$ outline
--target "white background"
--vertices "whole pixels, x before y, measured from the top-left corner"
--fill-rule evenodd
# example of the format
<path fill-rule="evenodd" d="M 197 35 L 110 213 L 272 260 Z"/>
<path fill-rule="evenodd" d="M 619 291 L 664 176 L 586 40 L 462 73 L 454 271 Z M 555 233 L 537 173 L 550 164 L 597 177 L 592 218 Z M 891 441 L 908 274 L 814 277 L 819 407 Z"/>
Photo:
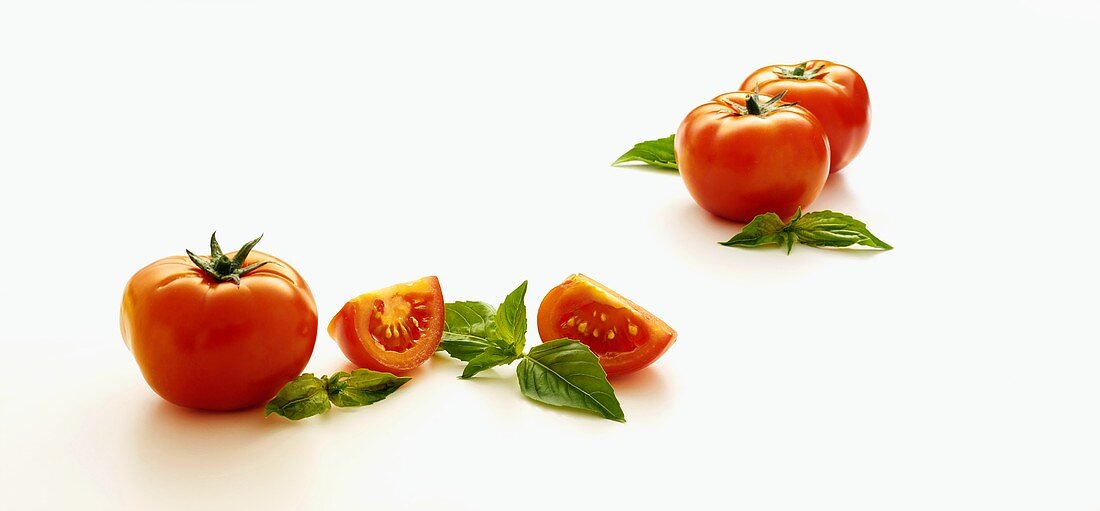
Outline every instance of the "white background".
<path fill-rule="evenodd" d="M 989 2 L 715 4 L 555 2 L 537 8 L 524 2 L 28 1 L 0 3 L 0 131 L 3 384 L 0 388 L 0 490 L 7 509 L 196 509 L 266 508 L 369 509 L 586 509 L 1100 510 L 1100 353 L 1096 332 L 1097 105 L 1096 3 Z M 214 228 L 228 247 L 265 232 L 260 249 L 291 261 L 312 286 L 324 326 L 345 300 L 365 291 L 430 274 L 439 275 L 447 299 L 497 300 L 529 278 L 528 308 L 571 272 L 585 272 L 634 299 L 679 330 L 679 340 L 654 367 L 614 382 L 629 422 L 620 424 L 531 402 L 520 396 L 511 367 L 459 382 L 460 364 L 437 356 L 397 393 L 378 405 L 293 423 L 252 411 L 216 415 L 176 408 L 150 392 L 118 333 L 118 305 L 128 276 L 156 258 L 204 248 Z M 740 229 L 697 209 L 675 174 L 607 166 L 635 142 L 671 134 L 691 107 L 736 87 L 754 68 L 810 58 L 832 59 L 860 70 L 871 90 L 874 128 L 862 156 L 830 182 L 812 209 L 838 209 L 860 218 L 897 250 L 874 254 L 816 250 L 737 250 L 716 245 Z M 346 367 L 336 346 L 322 332 L 308 370 L 326 374 Z"/>

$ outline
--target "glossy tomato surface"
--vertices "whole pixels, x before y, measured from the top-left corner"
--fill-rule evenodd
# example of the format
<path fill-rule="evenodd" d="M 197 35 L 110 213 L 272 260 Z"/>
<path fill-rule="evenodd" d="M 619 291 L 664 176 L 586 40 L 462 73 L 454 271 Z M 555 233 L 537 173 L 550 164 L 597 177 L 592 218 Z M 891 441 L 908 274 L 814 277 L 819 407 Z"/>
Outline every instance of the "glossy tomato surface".
<path fill-rule="evenodd" d="M 618 293 L 582 274 L 574 274 L 550 291 L 540 303 L 537 320 L 540 337 L 543 342 L 564 338 L 576 339 L 588 346 L 599 358 L 601 364 L 609 376 L 626 374 L 648 366 L 663 354 L 676 339 L 677 333 L 660 319 Z"/>
<path fill-rule="evenodd" d="M 253 250 L 244 261 L 248 265 L 267 260 L 272 262 L 241 276 L 239 285 L 231 281 L 217 281 L 202 271 L 186 257 L 170 257 L 157 261 L 136 273 L 126 285 L 121 310 L 121 328 L 124 341 L 133 354 L 145 379 L 154 391 L 168 401 L 186 407 L 210 410 L 233 410 L 259 405 L 275 395 L 282 386 L 302 373 L 312 353 L 318 326 L 316 306 L 308 285 L 288 263 Z"/>
<path fill-rule="evenodd" d="M 394 373 L 403 373 L 420 366 L 435 352 L 441 339 L 444 325 L 444 302 L 438 279 L 434 275 L 411 282 L 399 284 L 363 294 L 346 303 L 329 324 L 328 331 L 350 361 L 360 367 Z"/>
<path fill-rule="evenodd" d="M 722 95 L 692 110 L 680 125 L 675 138 L 675 150 L 681 176 L 691 195 L 699 205 L 711 213 L 733 221 L 748 222 L 758 214 L 773 212 L 785 219 L 793 215 L 799 207 L 805 208 L 818 197 L 829 174 L 829 146 L 822 126 L 809 112 L 797 106 L 781 107 L 759 115 L 741 113 L 746 107 L 748 92 L 735 92 Z M 759 95 L 760 101 L 769 101 L 771 97 Z"/>
<path fill-rule="evenodd" d="M 761 94 L 775 95 L 788 90 L 785 100 L 796 102 L 814 115 L 824 128 L 830 144 L 830 172 L 838 172 L 847 166 L 859 153 L 865 144 L 869 134 L 871 113 L 868 89 L 862 77 L 854 70 L 846 66 L 822 60 L 812 60 L 800 64 L 771 66 L 761 68 L 748 77 L 741 86 L 742 90 L 752 90 L 758 86 Z"/>

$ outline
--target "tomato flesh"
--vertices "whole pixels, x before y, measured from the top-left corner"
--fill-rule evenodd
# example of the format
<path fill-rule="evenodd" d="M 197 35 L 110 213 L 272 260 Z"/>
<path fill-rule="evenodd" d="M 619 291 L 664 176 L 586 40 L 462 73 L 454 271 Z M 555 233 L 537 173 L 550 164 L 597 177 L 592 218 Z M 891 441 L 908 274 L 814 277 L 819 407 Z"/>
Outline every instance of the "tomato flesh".
<path fill-rule="evenodd" d="M 375 298 L 373 302 L 373 311 L 368 320 L 368 330 L 372 338 L 385 350 L 400 353 L 414 347 L 424 334 L 421 325 L 429 325 L 431 317 L 429 306 L 430 296 L 420 295 L 392 295 L 384 298 Z"/>
<path fill-rule="evenodd" d="M 599 358 L 601 364 L 610 377 L 633 372 L 649 365 L 662 355 L 675 340 L 677 333 L 660 319 L 621 295 L 584 275 L 575 274 L 549 292 L 543 300 L 538 311 L 538 330 L 543 342 L 564 338 L 574 339 L 587 345 Z"/>
<path fill-rule="evenodd" d="M 329 333 L 350 361 L 358 366 L 374 370 L 398 373 L 406 372 L 419 366 L 434 353 L 442 337 L 444 317 L 444 302 L 437 277 L 432 276 L 363 294 L 346 303 L 329 324 Z"/>
<path fill-rule="evenodd" d="M 640 344 L 644 344 L 645 333 L 637 323 L 629 309 L 612 307 L 601 303 L 594 302 L 575 311 L 563 313 L 559 319 L 559 331 L 569 338 L 580 340 L 590 347 L 598 356 L 607 356 L 634 351 Z"/>

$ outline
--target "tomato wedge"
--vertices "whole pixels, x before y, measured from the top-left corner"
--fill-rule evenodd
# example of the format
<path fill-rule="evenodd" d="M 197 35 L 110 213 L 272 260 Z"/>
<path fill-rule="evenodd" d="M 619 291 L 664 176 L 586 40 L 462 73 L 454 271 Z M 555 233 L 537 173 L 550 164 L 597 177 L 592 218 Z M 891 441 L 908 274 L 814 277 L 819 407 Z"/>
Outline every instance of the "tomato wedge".
<path fill-rule="evenodd" d="M 576 339 L 588 346 L 598 357 L 608 376 L 626 374 L 646 367 L 662 355 L 676 339 L 677 333 L 664 322 L 633 302 L 607 287 L 582 274 L 574 274 L 549 292 L 542 301 L 538 313 L 538 331 L 543 342 L 564 338 Z"/>
<path fill-rule="evenodd" d="M 363 294 L 347 302 L 331 321 L 328 327 L 329 335 L 336 341 L 347 358 L 359 367 L 394 373 L 402 373 L 416 368 L 433 355 L 441 339 L 444 325 L 444 302 L 438 279 L 434 275 L 411 282 L 400 284 Z"/>

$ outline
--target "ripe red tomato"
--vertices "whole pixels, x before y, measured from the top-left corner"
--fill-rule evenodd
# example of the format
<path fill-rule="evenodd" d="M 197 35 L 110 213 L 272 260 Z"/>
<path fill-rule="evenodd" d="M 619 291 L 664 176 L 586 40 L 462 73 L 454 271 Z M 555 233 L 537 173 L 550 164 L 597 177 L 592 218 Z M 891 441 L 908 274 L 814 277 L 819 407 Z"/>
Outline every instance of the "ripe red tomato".
<path fill-rule="evenodd" d="M 822 127 L 812 114 L 797 106 L 782 102 L 782 94 L 772 98 L 745 92 L 735 92 L 721 95 L 691 111 L 681 124 L 675 138 L 675 150 L 680 173 L 690 193 L 698 204 L 711 213 L 734 221 L 747 222 L 758 214 L 774 212 L 784 219 L 794 215 L 797 208 L 808 206 L 820 193 L 829 174 L 829 145 Z"/>
<path fill-rule="evenodd" d="M 829 141 L 831 155 L 830 172 L 838 172 L 850 163 L 862 149 L 868 137 L 870 126 L 870 105 L 867 87 L 861 76 L 851 68 L 824 60 L 813 60 L 794 65 L 769 66 L 758 70 L 748 77 L 741 86 L 741 90 L 753 90 L 756 86 L 761 94 L 775 95 L 788 90 L 785 100 L 796 102 L 814 115 L 823 126 Z"/>
<path fill-rule="evenodd" d="M 598 357 L 608 376 L 626 374 L 648 366 L 664 353 L 676 339 L 676 332 L 660 319 L 616 292 L 582 274 L 574 274 L 549 292 L 541 302 L 537 318 L 539 334 L 543 342 L 564 338 L 574 339 L 587 345 Z"/>
<path fill-rule="evenodd" d="M 394 373 L 403 373 L 418 367 L 433 355 L 441 340 L 444 326 L 444 302 L 438 279 L 434 275 L 421 279 L 362 294 L 346 303 L 331 321 L 328 327 L 329 335 L 336 341 L 347 358 L 359 367 Z"/>
<path fill-rule="evenodd" d="M 277 393 L 282 386 L 299 375 L 312 355 L 318 326 L 316 307 L 309 286 L 289 264 L 269 255 L 250 250 L 259 239 L 245 245 L 240 251 L 223 254 L 212 236 L 210 258 L 177 256 L 161 259 L 138 271 L 126 285 L 121 308 L 121 330 L 125 344 L 132 352 L 148 384 L 161 397 L 180 406 L 210 410 L 233 410 L 259 405 Z"/>

